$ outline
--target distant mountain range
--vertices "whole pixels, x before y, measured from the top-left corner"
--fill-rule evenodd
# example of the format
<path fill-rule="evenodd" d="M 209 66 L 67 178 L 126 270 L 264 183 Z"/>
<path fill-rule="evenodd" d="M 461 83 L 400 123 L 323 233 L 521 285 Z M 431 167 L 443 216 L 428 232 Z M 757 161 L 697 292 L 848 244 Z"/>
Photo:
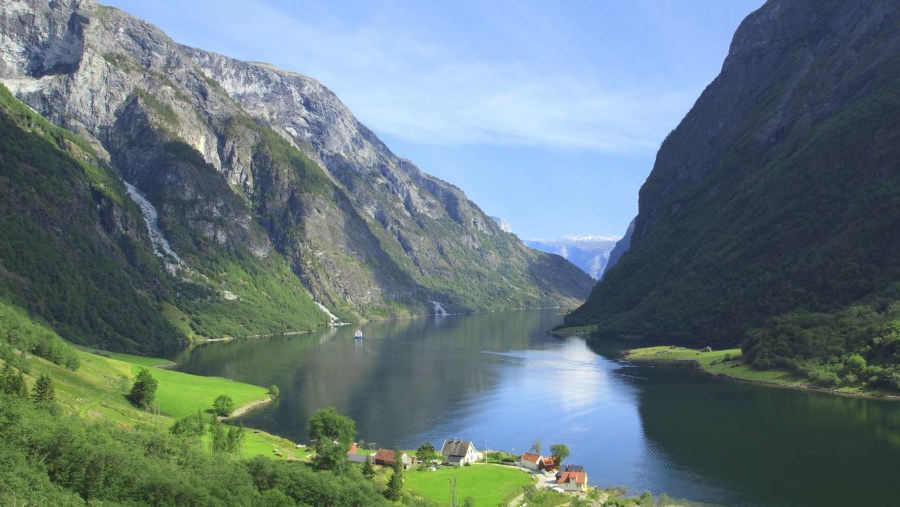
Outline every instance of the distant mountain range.
<path fill-rule="evenodd" d="M 454 186 L 426 174 L 409 161 L 397 157 L 326 88 L 314 79 L 260 63 L 249 63 L 177 44 L 155 27 L 118 10 L 93 3 L 31 0 L 0 3 L 0 80 L 11 92 L 2 99 L 6 136 L 0 146 L 0 192 L 0 295 L 43 319 L 71 341 L 127 350 L 154 351 L 189 337 L 214 337 L 303 331 L 332 322 L 423 315 L 439 307 L 453 313 L 578 304 L 587 296 L 594 281 L 567 261 L 528 248 L 496 224 Z M 51 123 L 42 122 L 16 101 L 22 101 Z"/>
<path fill-rule="evenodd" d="M 549 240 L 524 240 L 525 245 L 529 247 L 540 251 L 559 255 L 568 260 L 596 280 L 601 277 L 607 266 L 611 254 L 621 237 L 615 236 L 593 235 L 582 235 L 578 236 L 566 236 Z"/>

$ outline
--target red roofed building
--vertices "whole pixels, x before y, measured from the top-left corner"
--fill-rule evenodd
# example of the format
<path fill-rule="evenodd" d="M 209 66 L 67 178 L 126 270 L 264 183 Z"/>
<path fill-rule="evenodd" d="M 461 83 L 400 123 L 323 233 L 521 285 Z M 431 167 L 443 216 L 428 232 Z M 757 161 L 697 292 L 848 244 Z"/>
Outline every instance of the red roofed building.
<path fill-rule="evenodd" d="M 586 472 L 582 471 L 563 471 L 557 474 L 556 483 L 558 487 L 565 491 L 586 491 L 588 484 L 588 480 Z"/>
<path fill-rule="evenodd" d="M 520 466 L 533 470 L 537 470 L 539 466 L 543 459 L 539 454 L 530 453 L 526 452 L 521 457 L 520 462 Z"/>
<path fill-rule="evenodd" d="M 538 469 L 550 472 L 556 470 L 556 465 L 552 457 L 543 457 L 541 461 L 540 461 L 538 465 Z"/>
<path fill-rule="evenodd" d="M 374 463 L 379 465 L 392 466 L 396 463 L 396 455 L 393 450 L 385 449 L 379 449 L 374 456 Z M 405 453 L 401 454 L 401 460 L 405 469 L 409 469 L 412 464 L 412 458 Z"/>

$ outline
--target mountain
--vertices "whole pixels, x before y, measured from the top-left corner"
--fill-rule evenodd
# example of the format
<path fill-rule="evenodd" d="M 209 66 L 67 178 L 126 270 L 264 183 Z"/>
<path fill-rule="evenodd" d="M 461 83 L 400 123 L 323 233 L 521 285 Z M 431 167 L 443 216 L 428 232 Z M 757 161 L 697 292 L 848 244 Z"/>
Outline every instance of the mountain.
<path fill-rule="evenodd" d="M 492 216 L 491 218 L 503 232 L 513 233 L 512 228 L 506 220 L 501 217 Z"/>
<path fill-rule="evenodd" d="M 601 275 L 601 280 L 607 271 L 617 264 L 626 251 L 630 248 L 632 235 L 634 230 L 634 219 L 629 224 L 623 237 L 617 241 L 613 249 L 610 251 L 607 263 Z"/>
<path fill-rule="evenodd" d="M 890 330 L 900 316 L 897 307 L 900 274 L 900 59 L 900 4 L 888 1 L 857 2 L 800 0 L 771 0 L 740 23 L 719 76 L 705 89 L 688 114 L 661 144 L 652 172 L 641 189 L 630 249 L 595 288 L 588 301 L 567 318 L 568 325 L 598 325 L 601 336 L 622 335 L 721 347 L 742 343 L 747 357 L 760 367 L 817 365 L 847 374 L 846 357 L 855 353 L 886 367 L 900 363 L 899 347 Z"/>
<path fill-rule="evenodd" d="M 41 147 L 70 167 L 61 181 L 44 181 L 39 175 L 49 169 L 24 157 L 16 168 L 5 162 L 13 145 L 1 147 L 3 178 L 14 184 L 4 205 L 3 224 L 19 223 L 16 247 L 3 248 L 1 293 L 51 324 L 68 340 L 130 350 L 151 350 L 188 336 L 212 337 L 303 331 L 335 321 L 412 316 L 431 312 L 435 302 L 452 312 L 576 304 L 588 294 L 592 280 L 562 258 L 534 252 L 500 228 L 455 186 L 425 174 L 409 161 L 397 157 L 324 86 L 310 78 L 264 64 L 243 62 L 175 43 L 155 27 L 118 10 L 89 2 L 31 2 L 3 2 L 0 23 L 4 49 L 0 55 L 0 79 L 15 97 L 76 137 L 43 125 L 38 137 L 53 144 Z M 39 121 L 24 114 L 9 118 L 9 128 L 21 144 L 37 143 L 30 125 Z M 116 316 L 117 300 L 128 301 L 130 310 Z M 85 308 L 66 307 L 73 293 Z M 79 259 L 63 259 L 73 249 L 85 252 Z M 84 258 L 99 265 L 82 272 Z M 159 332 L 141 334 L 142 322 Z M 61 187 L 79 191 L 71 196 L 59 194 Z M 26 241 L 30 237 L 49 239 L 55 233 L 54 241 Z M 105 294 L 104 304 L 88 294 Z M 67 278 L 65 290 L 55 282 Z"/>
<path fill-rule="evenodd" d="M 620 238 L 613 236 L 586 235 L 582 236 L 566 236 L 549 240 L 525 240 L 525 245 L 533 249 L 561 256 L 575 265 L 594 279 L 599 279 L 606 268 L 612 251 Z"/>

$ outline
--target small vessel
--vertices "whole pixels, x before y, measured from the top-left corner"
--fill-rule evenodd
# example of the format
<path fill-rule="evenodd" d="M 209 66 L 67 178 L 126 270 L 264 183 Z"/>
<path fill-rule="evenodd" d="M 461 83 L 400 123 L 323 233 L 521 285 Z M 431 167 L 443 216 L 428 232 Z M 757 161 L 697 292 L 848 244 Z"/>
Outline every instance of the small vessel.
<path fill-rule="evenodd" d="M 359 329 L 357 329 L 354 335 L 355 339 L 359 340 L 363 339 L 363 334 L 361 330 Z"/>

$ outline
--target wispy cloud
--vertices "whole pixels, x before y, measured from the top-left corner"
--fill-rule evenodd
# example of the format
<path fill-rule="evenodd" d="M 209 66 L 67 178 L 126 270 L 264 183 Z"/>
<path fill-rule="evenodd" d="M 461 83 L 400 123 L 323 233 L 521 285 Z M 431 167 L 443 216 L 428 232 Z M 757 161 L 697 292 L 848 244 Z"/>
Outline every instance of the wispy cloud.
<path fill-rule="evenodd" d="M 525 58 L 487 56 L 453 38 L 453 33 L 432 33 L 403 23 L 402 14 L 388 6 L 371 16 L 338 15 L 328 10 L 293 12 L 261 0 L 210 4 L 207 0 L 185 0 L 177 5 L 156 5 L 155 9 L 167 9 L 173 18 L 186 11 L 204 12 L 204 16 L 181 21 L 175 37 L 186 43 L 210 45 L 202 36 L 220 41 L 216 49 L 236 57 L 265 61 L 312 76 L 334 90 L 362 121 L 375 130 L 412 142 L 437 145 L 462 144 L 523 145 L 614 153 L 655 150 L 663 137 L 691 105 L 700 89 L 692 88 L 678 91 L 652 86 L 624 88 L 609 77 L 564 63 L 544 65 Z"/>

